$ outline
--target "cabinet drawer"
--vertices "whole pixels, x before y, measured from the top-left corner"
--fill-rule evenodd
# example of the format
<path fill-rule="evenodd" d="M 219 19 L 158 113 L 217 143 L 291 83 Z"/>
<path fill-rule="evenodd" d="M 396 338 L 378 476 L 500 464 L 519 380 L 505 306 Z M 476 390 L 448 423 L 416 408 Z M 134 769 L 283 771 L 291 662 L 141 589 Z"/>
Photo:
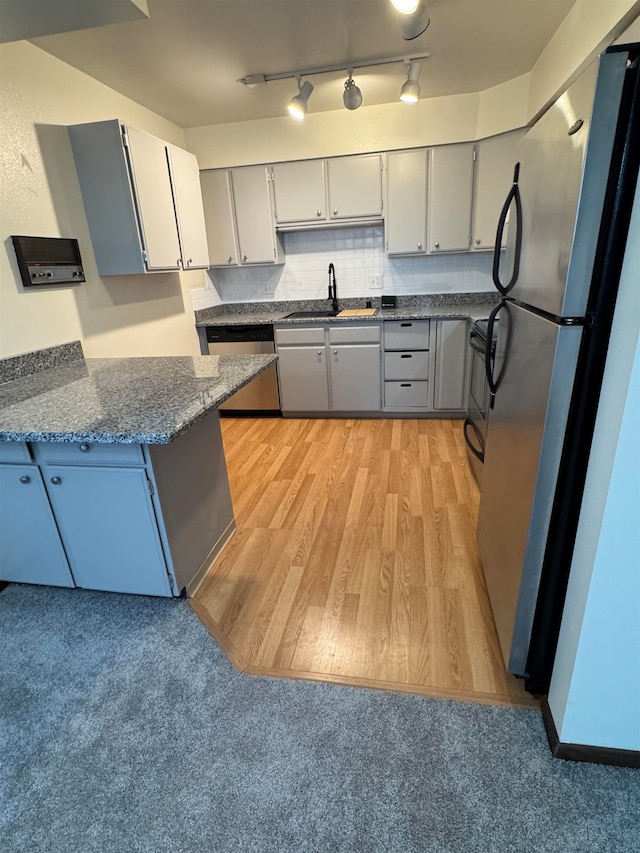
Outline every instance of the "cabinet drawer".
<path fill-rule="evenodd" d="M 39 442 L 33 445 L 35 456 L 38 462 L 66 464 L 137 465 L 144 464 L 141 446 L 137 444 L 126 444 L 74 443 Z"/>
<path fill-rule="evenodd" d="M 379 325 L 370 325 L 363 324 L 359 325 L 349 326 L 335 325 L 329 326 L 329 344 L 373 343 L 379 343 L 381 338 L 381 334 Z"/>
<path fill-rule="evenodd" d="M 4 441 L 0 443 L 0 462 L 5 463 L 17 463 L 32 462 L 26 442 L 14 442 Z"/>
<path fill-rule="evenodd" d="M 428 373 L 429 351 L 414 351 L 412 352 L 385 352 L 385 380 L 428 380 Z"/>
<path fill-rule="evenodd" d="M 405 321 L 386 321 L 384 325 L 384 341 L 385 349 L 392 350 L 429 350 L 429 338 L 430 320 L 407 320 Z"/>
<path fill-rule="evenodd" d="M 400 408 L 402 409 L 420 407 L 425 409 L 428 405 L 428 382 L 424 381 L 407 382 L 391 381 L 385 381 L 385 407 Z"/>
<path fill-rule="evenodd" d="M 318 326 L 302 327 L 297 327 L 293 326 L 285 328 L 276 328 L 275 333 L 276 343 L 279 345 L 300 344 L 325 345 L 325 332 L 323 326 L 319 325 Z"/>

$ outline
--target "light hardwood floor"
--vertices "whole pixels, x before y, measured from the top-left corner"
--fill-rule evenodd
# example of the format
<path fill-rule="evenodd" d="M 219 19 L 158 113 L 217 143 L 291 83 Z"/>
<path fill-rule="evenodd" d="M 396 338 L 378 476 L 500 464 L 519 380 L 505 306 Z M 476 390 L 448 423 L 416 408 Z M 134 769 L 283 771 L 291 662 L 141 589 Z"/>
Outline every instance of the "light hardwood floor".
<path fill-rule="evenodd" d="M 537 705 L 518 681 L 504 670 L 477 552 L 475 532 L 479 493 L 467 464 L 460 420 L 299 420 L 223 418 L 222 427 L 238 530 L 190 604 L 239 669 L 249 673 L 314 679 L 516 706 Z"/>

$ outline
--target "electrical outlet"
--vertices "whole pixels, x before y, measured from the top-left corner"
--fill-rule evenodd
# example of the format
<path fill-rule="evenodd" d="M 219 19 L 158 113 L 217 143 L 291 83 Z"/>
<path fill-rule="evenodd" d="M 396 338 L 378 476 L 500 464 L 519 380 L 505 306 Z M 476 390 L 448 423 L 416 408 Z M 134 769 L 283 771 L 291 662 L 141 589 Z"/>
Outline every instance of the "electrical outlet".
<path fill-rule="evenodd" d="M 376 274 L 371 277 L 370 286 L 370 290 L 382 290 L 382 286 L 383 286 L 382 282 L 383 278 L 382 274 Z"/>

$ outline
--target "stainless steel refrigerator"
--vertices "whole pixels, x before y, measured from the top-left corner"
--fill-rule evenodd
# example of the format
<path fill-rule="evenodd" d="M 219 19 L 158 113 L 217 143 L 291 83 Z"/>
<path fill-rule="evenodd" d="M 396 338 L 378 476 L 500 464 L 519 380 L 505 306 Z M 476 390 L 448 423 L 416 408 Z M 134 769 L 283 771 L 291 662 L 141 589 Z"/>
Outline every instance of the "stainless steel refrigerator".
<path fill-rule="evenodd" d="M 507 225 L 506 249 L 494 255 L 494 281 L 503 298 L 489 319 L 499 318 L 496 360 L 485 359 L 492 395 L 477 535 L 481 561 L 507 670 L 526 679 L 525 686 L 533 693 L 546 693 L 551 674 L 580 507 L 585 475 L 621 267 L 627 239 L 640 239 L 628 233 L 640 157 L 640 44 L 608 52 L 587 68 L 521 140 L 513 184 L 500 218 L 496 246 L 502 246 L 502 229 Z"/>

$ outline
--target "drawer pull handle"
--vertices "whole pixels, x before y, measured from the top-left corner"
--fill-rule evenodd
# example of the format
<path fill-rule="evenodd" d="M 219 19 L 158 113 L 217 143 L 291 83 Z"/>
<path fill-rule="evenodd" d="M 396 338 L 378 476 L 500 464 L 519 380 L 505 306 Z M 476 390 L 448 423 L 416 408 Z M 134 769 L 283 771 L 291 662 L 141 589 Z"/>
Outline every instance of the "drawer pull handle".
<path fill-rule="evenodd" d="M 90 445 L 86 443 L 82 443 L 81 445 L 80 443 L 79 449 L 81 452 L 86 453 L 90 451 Z"/>
<path fill-rule="evenodd" d="M 24 475 L 19 478 L 21 484 L 28 484 L 32 481 L 31 480 L 30 476 L 26 475 Z"/>
<path fill-rule="evenodd" d="M 413 324 L 409 322 L 405 322 L 400 324 L 402 328 L 403 327 L 411 327 Z"/>
<path fill-rule="evenodd" d="M 322 216 L 322 212 L 321 210 L 317 210 L 317 216 L 320 217 Z"/>
<path fill-rule="evenodd" d="M 57 485 L 61 484 L 62 480 L 62 478 L 58 476 L 55 476 L 51 478 L 51 482 L 53 485 Z"/>
<path fill-rule="evenodd" d="M 401 387 L 405 388 L 406 387 L 412 387 L 412 384 L 410 383 L 401 383 L 400 386 Z"/>
<path fill-rule="evenodd" d="M 401 359 L 408 359 L 412 358 L 412 354 L 403 354 L 399 357 L 401 357 Z"/>

